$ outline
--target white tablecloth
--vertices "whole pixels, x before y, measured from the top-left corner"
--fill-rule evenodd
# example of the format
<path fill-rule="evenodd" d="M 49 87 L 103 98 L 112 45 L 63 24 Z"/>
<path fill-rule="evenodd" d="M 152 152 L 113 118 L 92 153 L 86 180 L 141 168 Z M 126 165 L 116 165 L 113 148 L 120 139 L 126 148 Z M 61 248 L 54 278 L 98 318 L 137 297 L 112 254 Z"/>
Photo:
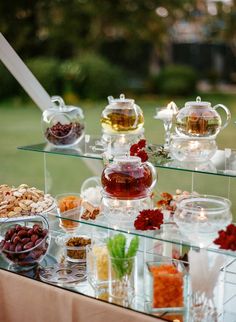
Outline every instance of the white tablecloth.
<path fill-rule="evenodd" d="M 72 292 L 37 281 L 6 271 L 0 269 L 0 322 L 157 322 L 162 320 L 155 318 L 113 305 L 100 301 Z"/>

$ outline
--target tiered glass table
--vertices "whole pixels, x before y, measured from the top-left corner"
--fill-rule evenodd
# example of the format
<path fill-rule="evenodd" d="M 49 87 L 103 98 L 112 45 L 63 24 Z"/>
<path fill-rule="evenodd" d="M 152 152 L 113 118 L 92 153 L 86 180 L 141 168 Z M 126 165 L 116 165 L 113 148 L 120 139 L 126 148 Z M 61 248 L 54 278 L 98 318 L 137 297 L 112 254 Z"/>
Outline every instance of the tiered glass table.
<path fill-rule="evenodd" d="M 138 256 L 137 289 L 134 300 L 131 306 L 132 310 L 150 315 L 145 306 L 145 287 L 146 261 L 155 258 L 157 249 L 162 251 L 162 255 L 167 256 L 172 256 L 174 250 L 181 257 L 188 252 L 189 249 L 199 250 L 199 245 L 181 233 L 175 223 L 171 223 L 165 226 L 159 231 L 137 231 L 131 227 L 127 228 L 125 224 L 121 222 L 111 222 L 105 215 L 101 215 L 94 220 L 78 220 L 79 224 L 78 233 L 94 236 L 100 233 L 110 236 L 116 232 L 122 232 L 128 236 L 133 235 L 139 235 L 141 242 Z M 222 178 L 223 181 L 217 189 L 222 189 L 228 197 L 233 196 L 232 182 L 232 178 L 236 177 L 236 151 L 226 150 L 218 150 L 211 162 L 200 167 L 193 164 L 181 164 L 169 159 L 162 158 L 154 155 L 151 160 L 156 167 L 161 171 L 166 171 L 173 170 L 179 173 L 183 171 L 188 173 L 191 190 L 194 190 L 197 181 L 196 174 L 205 175 L 210 175 L 218 180 Z M 58 171 L 55 171 L 55 162 L 51 163 L 50 157 L 59 159 L 57 155 L 64 157 L 69 156 L 75 157 L 77 163 L 79 159 L 86 163 L 89 159 L 96 164 L 100 164 L 104 156 L 101 152 L 94 149 L 96 139 L 88 138 L 77 147 L 79 148 L 59 149 L 44 143 L 29 146 L 19 147 L 20 150 L 39 152 L 44 155 L 45 187 L 45 191 L 54 193 L 53 195 L 61 193 L 61 184 L 65 176 L 60 173 L 61 179 L 60 184 L 53 178 L 58 176 Z M 219 254 L 225 258 L 225 264 L 222 268 L 216 291 L 215 298 L 218 311 L 218 320 L 223 321 L 232 322 L 236 321 L 236 252 L 232 252 L 221 250 L 213 243 L 209 243 L 206 248 L 210 259 L 214 259 Z M 59 219 L 62 219 L 55 211 L 48 214 L 52 238 L 49 253 L 40 265 L 47 266 L 63 260 L 63 251 L 58 245 L 57 240 L 66 233 L 59 226 Z M 61 287 L 95 298 L 110 301 L 109 297 L 99 294 L 91 287 L 87 281 L 83 281 L 77 285 L 70 286 L 62 284 Z M 170 318 L 168 312 L 164 312 L 155 315 L 155 316 L 172 321 L 174 317 Z M 179 320 L 188 321 L 189 317 L 189 311 L 187 310 L 179 316 Z M 8 264 L 1 260 L 0 267 L 9 270 Z M 158 150 L 159 146 L 152 146 L 152 151 Z M 35 274 L 29 271 L 29 276 L 35 278 Z M 69 158 L 66 158 L 66 163 L 69 168 Z M 77 193 L 79 190 L 79 185 L 77 182 Z M 65 185 L 63 189 L 67 189 Z M 73 178 L 70 183 L 72 184 Z"/>

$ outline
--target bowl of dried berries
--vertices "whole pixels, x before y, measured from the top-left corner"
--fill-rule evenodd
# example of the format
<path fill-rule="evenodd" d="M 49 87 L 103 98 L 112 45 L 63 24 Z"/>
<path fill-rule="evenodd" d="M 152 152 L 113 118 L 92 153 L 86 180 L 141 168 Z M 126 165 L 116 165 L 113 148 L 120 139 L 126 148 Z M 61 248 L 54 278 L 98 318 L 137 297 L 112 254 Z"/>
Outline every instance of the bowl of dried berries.
<path fill-rule="evenodd" d="M 52 96 L 52 104 L 49 109 L 47 109 L 43 112 L 42 119 L 42 130 L 46 140 L 50 144 L 59 148 L 67 147 L 75 145 L 80 142 L 84 135 L 84 117 L 82 109 L 78 107 L 65 105 L 65 104 L 62 98 L 58 96 Z"/>
<path fill-rule="evenodd" d="M 36 265 L 38 263 L 44 258 L 47 252 L 49 245 L 50 241 L 49 230 L 49 226 L 48 222 L 46 218 L 42 216 L 38 216 L 33 219 L 18 219 L 14 221 L 5 221 L 0 224 L 0 251 L 4 259 L 11 264 L 13 264 L 17 267 L 27 266 L 27 267 Z"/>

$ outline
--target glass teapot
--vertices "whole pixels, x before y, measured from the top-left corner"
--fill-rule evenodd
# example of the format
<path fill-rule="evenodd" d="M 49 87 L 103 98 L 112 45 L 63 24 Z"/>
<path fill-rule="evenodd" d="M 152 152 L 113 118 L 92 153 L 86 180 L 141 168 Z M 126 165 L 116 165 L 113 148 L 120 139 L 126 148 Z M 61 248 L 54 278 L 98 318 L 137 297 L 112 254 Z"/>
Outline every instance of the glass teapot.
<path fill-rule="evenodd" d="M 42 119 L 42 130 L 44 135 L 46 139 L 49 143 L 58 147 L 66 147 L 71 146 L 77 144 L 81 140 L 84 135 L 84 122 L 83 124 L 84 117 L 82 109 L 78 107 L 65 105 L 65 104 L 62 98 L 58 96 L 53 96 L 51 99 L 53 103 L 58 103 L 53 105 L 48 109 L 43 112 Z"/>
<path fill-rule="evenodd" d="M 140 158 L 135 156 L 121 156 L 114 158 L 113 163 L 107 165 L 104 169 L 101 176 L 101 180 L 103 189 L 106 197 L 128 200 L 126 199 L 136 199 L 145 198 L 149 196 L 156 182 L 156 171 L 153 165 L 148 162 L 142 163 Z"/>
<path fill-rule="evenodd" d="M 228 108 L 222 104 L 218 104 L 212 107 L 210 102 L 201 101 L 201 98 L 198 96 L 195 101 L 190 101 L 185 103 L 185 107 L 179 110 L 176 116 L 176 125 L 175 129 L 177 133 L 181 136 L 198 137 L 214 137 L 223 129 L 228 125 L 231 118 L 231 114 Z M 216 110 L 219 108 L 222 108 L 226 114 L 226 120 L 224 124 L 222 124 L 221 117 Z"/>
<path fill-rule="evenodd" d="M 133 133 L 137 133 L 143 128 L 144 122 L 144 118 L 143 113 L 140 107 L 136 105 L 134 100 L 125 98 L 125 94 L 120 94 L 120 98 L 116 99 L 109 95 L 108 99 L 109 105 L 106 106 L 102 113 L 101 118 L 101 124 L 104 132 L 110 134 Z"/>

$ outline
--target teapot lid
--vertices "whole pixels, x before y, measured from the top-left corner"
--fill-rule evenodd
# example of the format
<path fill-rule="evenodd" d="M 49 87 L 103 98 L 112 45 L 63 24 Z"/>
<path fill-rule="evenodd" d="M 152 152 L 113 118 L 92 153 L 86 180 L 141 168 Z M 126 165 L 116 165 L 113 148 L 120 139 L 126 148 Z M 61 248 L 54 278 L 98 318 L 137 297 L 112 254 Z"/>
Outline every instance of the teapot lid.
<path fill-rule="evenodd" d="M 197 96 L 196 101 L 189 101 L 185 103 L 186 108 L 187 107 L 191 106 L 202 107 L 210 107 L 211 105 L 211 103 L 206 101 L 201 101 L 201 97 L 199 96 Z"/>
<path fill-rule="evenodd" d="M 140 164 L 141 162 L 141 158 L 137 156 L 116 156 L 116 158 L 115 156 L 113 160 L 115 163 L 122 164 L 138 164 L 136 163 Z"/>
<path fill-rule="evenodd" d="M 134 103 L 134 99 L 129 99 L 124 97 L 126 96 L 124 94 L 120 94 L 120 97 L 119 98 L 115 98 L 112 96 L 108 96 L 108 100 L 109 104 L 114 103 L 128 103 L 132 104 Z"/>

